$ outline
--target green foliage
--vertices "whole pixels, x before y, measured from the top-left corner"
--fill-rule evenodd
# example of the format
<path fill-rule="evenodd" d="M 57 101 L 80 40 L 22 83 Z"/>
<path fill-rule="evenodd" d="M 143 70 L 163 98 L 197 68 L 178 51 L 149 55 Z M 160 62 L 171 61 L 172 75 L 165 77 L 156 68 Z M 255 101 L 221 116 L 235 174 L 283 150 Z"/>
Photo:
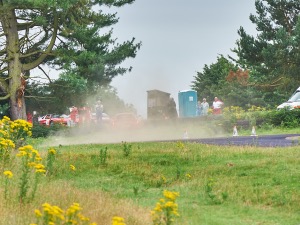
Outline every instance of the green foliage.
<path fill-rule="evenodd" d="M 225 104 L 226 107 L 231 105 L 245 107 L 251 105 L 256 105 L 265 106 L 264 98 L 263 94 L 252 86 L 247 86 L 249 78 L 247 77 L 243 78 L 245 83 L 240 83 L 238 79 L 228 80 L 228 76 L 232 71 L 234 73 L 238 71 L 238 66 L 231 61 L 227 59 L 223 56 L 217 57 L 217 62 L 213 63 L 210 65 L 205 65 L 202 72 L 197 72 L 197 76 L 193 77 L 196 79 L 192 83 L 192 88 L 197 91 L 198 97 L 199 99 L 206 98 L 208 102 L 212 102 L 215 96 L 219 97 Z M 244 71 L 245 74 L 248 75 L 248 71 Z"/>
<path fill-rule="evenodd" d="M 107 151 L 107 147 L 103 147 L 105 148 L 101 148 L 99 152 L 99 155 L 92 155 L 91 158 L 95 166 L 103 166 L 107 165 L 107 157 L 108 159 Z"/>
<path fill-rule="evenodd" d="M 214 204 L 222 204 L 228 197 L 228 193 L 226 192 L 217 191 L 215 190 L 216 186 L 216 181 L 214 179 L 210 178 L 209 178 L 205 186 L 205 192 L 208 197 L 209 197 L 210 201 Z"/>
<path fill-rule="evenodd" d="M 83 192 L 94 194 L 103 191 L 107 192 L 118 199 L 129 200 L 134 200 L 136 204 L 142 207 L 152 207 L 156 198 L 160 195 L 162 190 L 171 190 L 180 191 L 180 197 L 177 202 L 180 207 L 180 217 L 176 218 L 178 224 L 240 224 L 244 217 L 250 221 L 243 224 L 250 224 L 263 222 L 270 224 L 295 224 L 299 219 L 299 203 L 300 198 L 299 173 L 299 154 L 298 147 L 282 148 L 269 149 L 250 147 L 233 147 L 206 145 L 202 145 L 198 143 L 184 143 L 184 154 L 181 144 L 173 142 L 153 143 L 139 143 L 142 150 L 134 152 L 129 159 L 124 157 L 120 144 L 62 146 L 56 160 L 61 171 L 52 180 L 53 184 L 60 183 L 64 180 L 72 181 L 72 185 Z M 99 148 L 109 147 L 109 164 L 104 167 L 95 167 L 91 160 L 91 155 L 99 154 Z M 190 173 L 190 179 L 181 177 L 177 180 L 173 170 L 179 162 L 182 171 Z M 76 170 L 71 174 L 64 172 L 69 170 L 69 164 L 76 164 Z M 195 214 L 191 206 L 201 209 L 201 213 Z M 157 180 L 169 180 L 156 187 Z M 262 207 L 268 207 L 268 210 L 261 210 Z M 210 217 L 213 212 L 217 217 Z"/>
<path fill-rule="evenodd" d="M 246 110 L 240 107 L 233 106 L 231 107 L 226 107 L 223 111 L 223 119 L 222 119 L 224 130 L 230 131 L 235 124 L 241 128 L 249 129 L 253 126 L 258 126 L 266 130 L 270 130 L 275 127 L 288 128 L 295 128 L 299 127 L 300 123 L 300 109 L 296 109 L 290 110 L 286 108 L 279 110 L 267 110 L 263 108 L 252 106 L 250 109 Z"/>
<path fill-rule="evenodd" d="M 268 114 L 265 119 L 265 122 L 274 126 L 286 128 L 294 128 L 299 127 L 300 123 L 300 109 L 288 110 L 290 109 L 280 109 L 282 110 L 270 111 Z"/>
<path fill-rule="evenodd" d="M 197 91 L 198 94 L 201 100 L 204 96 L 209 101 L 213 101 L 213 98 L 220 95 L 220 88 L 225 85 L 223 84 L 226 82 L 226 78 L 230 70 L 236 69 L 235 65 L 223 56 L 221 56 L 217 58 L 217 62 L 210 65 L 205 65 L 203 69 L 203 72 L 197 72 L 197 76 L 193 77 L 196 79 L 192 82 L 192 88 Z"/>
<path fill-rule="evenodd" d="M 18 97 L 18 105 L 16 103 L 16 95 L 19 96 L 20 78 L 21 71 L 27 80 L 30 76 L 31 79 L 40 78 L 45 75 L 46 79 L 52 84 L 51 77 L 43 70 L 42 65 L 46 65 L 64 72 L 57 85 L 61 85 L 60 90 L 66 91 L 65 95 L 69 97 L 70 92 L 75 91 L 78 97 L 84 89 L 90 88 L 94 94 L 94 86 L 104 85 L 108 85 L 114 77 L 129 72 L 132 68 L 125 68 L 120 66 L 124 60 L 135 57 L 142 43 L 136 43 L 134 38 L 119 44 L 113 36 L 111 27 L 119 21 L 116 13 L 107 13 L 104 7 L 121 7 L 135 1 L 131 0 L 119 1 L 120 0 L 101 1 L 72 0 L 56 1 L 41 0 L 35 1 L 27 0 L 23 1 L 15 0 L 2 2 L 0 14 L 1 20 L 0 26 L 2 31 L 6 33 L 4 42 L 9 46 L 3 46 L 2 51 L 0 86 L 1 92 L 5 99 L 10 99 L 10 107 L 12 119 L 25 118 L 25 107 L 23 95 Z M 35 68 L 39 68 L 41 73 L 37 72 L 35 77 L 31 76 L 30 71 Z M 76 104 L 78 100 L 75 97 L 68 100 Z M 63 79 L 65 74 L 71 75 L 67 80 Z M 5 60 L 8 58 L 15 58 L 21 60 Z M 61 96 L 52 96 L 57 99 L 62 100 Z M 82 101 L 85 96 L 81 96 L 78 101 Z M 60 91 L 56 89 L 57 95 L 61 95 Z M 43 98 L 43 96 L 36 95 L 35 98 Z M 26 89 L 26 95 L 31 94 Z"/>
<path fill-rule="evenodd" d="M 105 165 L 107 160 L 107 147 L 103 148 L 100 150 L 100 163 L 101 165 Z"/>
<path fill-rule="evenodd" d="M 126 158 L 127 157 L 131 154 L 132 150 L 132 144 L 129 144 L 125 142 L 122 142 L 123 150 L 123 154 Z"/>
<path fill-rule="evenodd" d="M 253 35 L 248 35 L 242 26 L 238 32 L 240 37 L 237 42 L 237 46 L 233 51 L 239 57 L 236 61 L 241 67 L 251 70 L 251 75 L 253 82 L 259 87 L 261 86 L 263 92 L 273 96 L 275 98 L 269 99 L 265 97 L 265 101 L 271 104 L 282 102 L 282 94 L 287 98 L 289 92 L 299 86 L 300 78 L 300 71 L 298 66 L 300 61 L 299 46 L 300 38 L 300 21 L 299 17 L 300 9 L 300 2 L 287 0 L 280 1 L 274 0 L 258 0 L 255 2 L 256 14 L 250 14 L 250 21 L 256 26 L 257 34 Z"/>
<path fill-rule="evenodd" d="M 35 124 L 32 128 L 32 136 L 33 138 L 48 137 L 57 133 L 58 132 L 65 133 L 63 134 L 67 135 L 70 128 L 65 126 L 65 125 L 58 124 L 54 124 L 50 126 L 41 125 L 37 124 Z"/>
<path fill-rule="evenodd" d="M 49 148 L 47 152 L 46 163 L 46 167 L 47 175 L 53 175 L 55 170 L 54 164 L 56 159 L 56 153 L 57 153 L 55 149 L 54 148 L 50 148 L 50 150 Z"/>
<path fill-rule="evenodd" d="M 44 165 L 39 162 L 43 159 L 40 158 L 39 152 L 29 145 L 25 145 L 27 146 L 21 147 L 19 148 L 19 152 L 17 155 L 21 160 L 20 168 L 21 170 L 20 174 L 19 189 L 19 193 L 18 197 L 21 204 L 30 202 L 34 199 L 41 174 L 46 173 Z"/>
<path fill-rule="evenodd" d="M 8 116 L 9 114 L 9 104 L 7 103 L 3 103 L 5 104 L 1 104 L 0 107 L 0 117 L 2 118 L 4 116 Z"/>

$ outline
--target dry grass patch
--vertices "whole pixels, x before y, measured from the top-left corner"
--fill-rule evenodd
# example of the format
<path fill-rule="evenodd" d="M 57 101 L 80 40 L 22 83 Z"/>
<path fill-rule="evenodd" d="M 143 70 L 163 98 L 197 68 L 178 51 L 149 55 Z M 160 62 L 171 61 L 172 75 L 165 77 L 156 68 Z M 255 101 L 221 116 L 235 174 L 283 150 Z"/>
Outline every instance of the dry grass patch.
<path fill-rule="evenodd" d="M 100 191 L 84 190 L 75 188 L 71 186 L 66 182 L 53 182 L 40 187 L 35 200 L 29 204 L 16 206 L 17 204 L 13 203 L 13 199 L 5 202 L 1 195 L 0 202 L 0 225 L 20 225 L 29 224 L 35 222 L 34 209 L 42 209 L 42 204 L 46 202 L 52 205 L 56 205 L 63 209 L 66 209 L 75 202 L 80 204 L 83 209 L 82 213 L 93 221 L 98 224 L 111 224 L 112 218 L 115 216 L 119 216 L 125 219 L 126 224 L 135 225 L 144 225 L 151 224 L 150 209 L 141 208 L 135 205 L 133 201 L 129 200 L 121 200 L 110 197 L 108 194 Z"/>

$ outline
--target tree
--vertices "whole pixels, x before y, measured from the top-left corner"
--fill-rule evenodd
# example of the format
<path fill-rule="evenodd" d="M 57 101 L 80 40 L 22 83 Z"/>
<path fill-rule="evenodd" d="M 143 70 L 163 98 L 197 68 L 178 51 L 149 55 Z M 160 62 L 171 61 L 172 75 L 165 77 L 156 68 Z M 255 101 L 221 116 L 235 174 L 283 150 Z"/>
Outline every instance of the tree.
<path fill-rule="evenodd" d="M 263 99 L 264 95 L 260 92 L 256 90 L 254 86 L 248 84 L 251 82 L 248 70 L 244 70 L 240 68 L 228 59 L 221 55 L 221 56 L 217 58 L 217 62 L 210 65 L 205 65 L 203 71 L 204 72 L 197 72 L 197 76 L 193 77 L 196 79 L 192 83 L 192 88 L 197 91 L 199 99 L 201 99 L 204 97 L 209 101 L 213 101 L 215 96 L 219 97 L 224 102 L 226 106 L 234 105 L 235 106 L 248 107 L 252 105 L 261 106 L 266 106 L 266 105 Z"/>
<path fill-rule="evenodd" d="M 250 71 L 250 75 L 253 85 L 267 93 L 277 91 L 280 97 L 286 92 L 291 93 L 289 92 L 299 86 L 300 80 L 300 19 L 299 15 L 300 11 L 300 1 L 296 0 L 256 0 L 255 3 L 257 15 L 250 14 L 250 20 L 256 25 L 257 37 L 247 34 L 243 27 L 239 29 L 238 33 L 240 37 L 237 43 L 237 47 L 233 50 L 237 55 L 236 61 L 239 66 Z M 276 98 L 281 102 L 281 97 Z"/>
<path fill-rule="evenodd" d="M 107 84 L 116 76 L 130 70 L 129 68 L 116 67 L 128 57 L 134 57 L 141 44 L 135 42 L 134 38 L 121 44 L 116 43 L 116 40 L 112 38 L 112 30 L 107 29 L 119 21 L 115 14 L 108 14 L 103 12 L 103 7 L 119 7 L 134 2 L 134 0 L 66 0 L 61 1 L 57 0 L 12 0 L 8 1 L 0 0 L 0 88 L 2 95 L 1 100 L 5 100 L 9 99 L 11 119 L 26 118 L 26 109 L 24 95 L 26 88 L 26 81 L 30 76 L 30 71 L 35 68 L 39 68 L 43 71 L 43 65 L 52 66 L 53 68 L 68 71 L 84 78 L 90 84 L 98 83 Z M 45 73 L 44 74 L 50 81 L 50 77 Z"/>
<path fill-rule="evenodd" d="M 193 81 L 191 86 L 193 90 L 196 90 L 199 98 L 203 98 L 203 97 L 207 98 L 208 101 L 213 101 L 214 96 L 218 96 L 221 94 L 221 90 L 225 84 L 226 82 L 226 78 L 228 74 L 231 70 L 237 70 L 236 66 L 222 55 L 217 58 L 217 62 L 210 65 L 209 66 L 205 64 L 203 70 L 203 72 L 197 72 L 197 76 L 194 76 L 195 80 Z"/>

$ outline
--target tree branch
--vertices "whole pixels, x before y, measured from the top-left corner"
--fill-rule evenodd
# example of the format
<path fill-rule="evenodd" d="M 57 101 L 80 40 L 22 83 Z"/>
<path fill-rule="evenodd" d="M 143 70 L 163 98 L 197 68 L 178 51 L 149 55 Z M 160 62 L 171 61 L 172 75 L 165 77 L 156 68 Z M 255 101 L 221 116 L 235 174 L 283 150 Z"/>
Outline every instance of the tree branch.
<path fill-rule="evenodd" d="M 58 25 L 58 17 L 55 11 L 54 14 L 54 24 L 53 26 L 54 28 L 51 40 L 48 47 L 44 53 L 43 51 L 39 58 L 34 61 L 30 63 L 26 64 L 23 65 L 23 69 L 26 71 L 30 70 L 36 67 L 42 63 L 51 52 L 53 47 L 54 46 L 57 35 Z"/>
<path fill-rule="evenodd" d="M 48 75 L 41 66 L 38 66 L 38 67 L 44 74 L 48 79 L 48 80 L 51 85 L 52 82 L 49 76 Z"/>
<path fill-rule="evenodd" d="M 0 97 L 0 100 L 6 100 L 12 95 L 10 94 L 5 95 L 7 96 Z"/>

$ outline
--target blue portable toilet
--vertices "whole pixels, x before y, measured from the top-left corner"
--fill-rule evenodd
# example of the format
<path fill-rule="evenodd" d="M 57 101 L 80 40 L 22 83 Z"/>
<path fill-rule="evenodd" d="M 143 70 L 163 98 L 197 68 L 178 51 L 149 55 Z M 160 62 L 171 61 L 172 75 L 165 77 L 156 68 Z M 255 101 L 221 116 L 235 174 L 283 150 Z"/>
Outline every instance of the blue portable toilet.
<path fill-rule="evenodd" d="M 196 117 L 197 115 L 197 92 L 193 90 L 185 90 L 183 91 L 179 91 L 178 95 L 179 111 L 179 117 L 181 118 L 192 117 Z"/>

